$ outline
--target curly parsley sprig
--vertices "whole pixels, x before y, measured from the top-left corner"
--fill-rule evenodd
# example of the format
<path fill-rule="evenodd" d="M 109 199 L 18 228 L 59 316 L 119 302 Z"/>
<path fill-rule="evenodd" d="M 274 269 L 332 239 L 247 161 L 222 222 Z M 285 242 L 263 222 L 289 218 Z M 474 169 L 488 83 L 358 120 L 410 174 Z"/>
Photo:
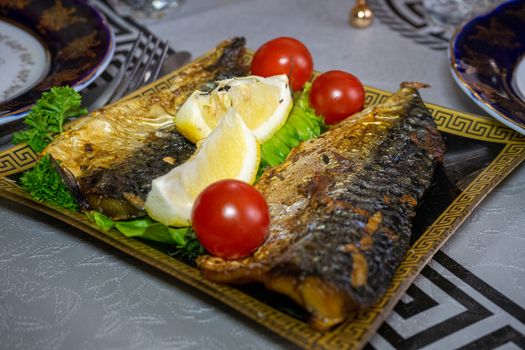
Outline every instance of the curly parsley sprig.
<path fill-rule="evenodd" d="M 40 153 L 53 139 L 53 134 L 62 133 L 64 124 L 68 119 L 87 114 L 87 109 L 81 106 L 81 95 L 68 86 L 64 87 L 53 87 L 50 91 L 43 93 L 42 97 L 38 100 L 24 120 L 24 123 L 30 127 L 26 130 L 17 132 L 13 135 L 13 143 L 16 144 L 26 142 L 35 152 Z"/>
<path fill-rule="evenodd" d="M 78 206 L 72 194 L 63 183 L 61 177 L 54 168 L 49 155 L 46 155 L 41 158 L 31 170 L 24 172 L 20 179 L 20 184 L 25 191 L 27 192 L 36 200 L 44 202 L 75 211 L 78 211 Z"/>
<path fill-rule="evenodd" d="M 69 87 L 54 87 L 49 91 L 44 93 L 25 117 L 24 122 L 30 128 L 13 134 L 13 144 L 26 143 L 38 154 L 53 140 L 53 136 L 62 132 L 64 124 L 67 120 L 87 113 L 86 108 L 81 108 L 81 96 L 76 91 Z M 64 184 L 60 176 L 54 168 L 50 156 L 46 155 L 37 161 L 34 167 L 23 174 L 20 179 L 20 185 L 36 200 L 53 204 L 68 209 L 78 211 L 78 206 L 73 196 Z"/>

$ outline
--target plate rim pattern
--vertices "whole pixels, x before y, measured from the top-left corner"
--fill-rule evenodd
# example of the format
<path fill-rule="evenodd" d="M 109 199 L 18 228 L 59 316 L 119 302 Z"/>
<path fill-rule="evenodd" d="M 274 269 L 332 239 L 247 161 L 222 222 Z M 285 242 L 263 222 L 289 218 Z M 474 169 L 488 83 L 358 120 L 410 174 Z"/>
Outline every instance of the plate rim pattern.
<path fill-rule="evenodd" d="M 77 5 L 85 7 L 91 12 L 96 21 L 102 25 L 104 29 L 104 34 L 108 43 L 103 56 L 101 57 L 99 62 L 94 66 L 86 70 L 71 86 L 76 91 L 80 91 L 83 89 L 96 79 L 108 66 L 110 64 L 116 48 L 115 35 L 109 24 L 107 19 L 101 11 L 88 2 L 79 0 L 66 0 Z M 34 103 L 30 103 L 29 105 L 25 105 L 18 108 L 7 113 L 0 115 L 0 125 L 7 123 L 25 116 Z M 8 18 L 10 23 L 17 23 L 22 25 L 22 27 L 26 27 L 26 25 L 10 18 Z M 27 33 L 32 34 L 33 30 L 31 28 L 27 28 Z M 49 74 L 45 74 L 37 84 L 46 78 Z M 37 41 L 42 41 L 41 37 L 36 37 Z M 51 60 L 55 59 L 52 56 Z"/>
<path fill-rule="evenodd" d="M 463 23 L 456 29 L 449 43 L 448 50 L 449 69 L 457 85 L 465 92 L 467 96 L 490 115 L 502 123 L 520 133 L 525 134 L 525 121 L 520 123 L 495 107 L 493 103 L 488 99 L 483 98 L 471 85 L 465 78 L 458 68 L 458 58 L 456 57 L 455 50 L 459 36 L 464 31 L 466 27 L 471 25 L 484 18 L 488 18 L 498 11 L 508 6 L 524 0 L 511 0 L 501 4 L 498 6 Z M 520 61 L 520 60 L 525 59 L 525 47 L 520 58 L 515 63 L 514 61 L 511 71 L 512 72 Z M 520 101 L 522 105 L 525 105 L 525 101 Z M 512 92 L 512 96 L 516 93 Z"/>

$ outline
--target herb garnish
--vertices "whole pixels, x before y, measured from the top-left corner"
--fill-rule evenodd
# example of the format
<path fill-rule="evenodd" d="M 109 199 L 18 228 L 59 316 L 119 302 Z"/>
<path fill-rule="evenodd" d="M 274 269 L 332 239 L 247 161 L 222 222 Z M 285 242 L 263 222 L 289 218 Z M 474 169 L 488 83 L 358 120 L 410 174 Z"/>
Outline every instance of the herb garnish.
<path fill-rule="evenodd" d="M 14 133 L 13 138 L 13 145 L 25 142 L 38 154 L 53 140 L 54 135 L 63 131 L 64 123 L 70 118 L 79 116 L 87 113 L 86 109 L 81 107 L 81 96 L 70 87 L 54 87 L 49 91 L 44 93 L 32 108 L 23 121 L 30 127 L 26 130 Z M 49 155 L 45 155 L 37 161 L 34 167 L 24 173 L 20 179 L 21 186 L 36 200 L 53 204 L 71 210 L 78 211 L 78 206 L 73 196 L 62 181 L 61 177 L 53 166 Z"/>
<path fill-rule="evenodd" d="M 81 96 L 71 88 L 67 87 L 53 87 L 50 91 L 43 93 L 42 97 L 38 100 L 24 120 L 24 123 L 29 126 L 29 129 L 14 133 L 12 144 L 27 143 L 35 152 L 40 153 L 53 139 L 53 135 L 57 133 L 62 133 L 64 124 L 69 118 L 77 117 L 81 115 L 87 114 L 87 109 L 81 107 Z"/>
<path fill-rule="evenodd" d="M 306 83 L 302 91 L 294 96 L 294 104 L 286 122 L 272 137 L 261 145 L 261 161 L 258 172 L 258 177 L 263 173 L 265 169 L 279 165 L 284 161 L 289 153 L 294 147 L 298 146 L 301 141 L 305 141 L 319 136 L 326 128 L 323 118 L 316 115 L 314 110 L 309 104 L 308 98 L 311 87 L 311 83 Z"/>
<path fill-rule="evenodd" d="M 100 212 L 94 211 L 90 211 L 85 215 L 99 227 L 106 231 L 115 228 L 124 235 L 129 238 L 140 238 L 152 241 L 174 245 L 174 250 L 169 253 L 172 256 L 190 261 L 192 261 L 204 253 L 204 249 L 200 244 L 195 235 L 191 227 L 177 228 L 171 228 L 148 217 L 141 218 L 123 221 L 115 221 Z"/>
<path fill-rule="evenodd" d="M 61 177 L 53 166 L 49 155 L 46 155 L 41 158 L 31 170 L 25 172 L 20 179 L 20 184 L 25 191 L 26 191 L 36 200 L 56 205 L 71 210 L 78 211 L 78 206 L 73 196 L 63 183 Z"/>

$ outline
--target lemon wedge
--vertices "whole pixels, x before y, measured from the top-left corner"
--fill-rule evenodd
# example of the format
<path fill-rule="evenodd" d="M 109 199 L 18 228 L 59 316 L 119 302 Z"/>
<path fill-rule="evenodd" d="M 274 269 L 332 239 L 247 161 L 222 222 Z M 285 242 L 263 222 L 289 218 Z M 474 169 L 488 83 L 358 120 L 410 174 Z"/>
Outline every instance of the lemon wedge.
<path fill-rule="evenodd" d="M 218 86 L 210 93 L 195 91 L 180 108 L 175 117 L 174 121 L 178 131 L 191 141 L 195 143 L 207 137 L 216 126 L 221 118 L 231 106 L 240 114 L 246 124 L 253 132 L 257 140 L 262 143 L 268 139 L 285 123 L 292 106 L 292 99 L 286 75 L 277 75 L 266 78 L 255 76 L 242 77 L 218 81 Z"/>
<path fill-rule="evenodd" d="M 240 116 L 234 109 L 229 108 L 210 135 L 199 144 L 196 152 L 188 161 L 172 170 L 168 173 L 153 180 L 151 189 L 147 197 L 145 208 L 147 212 L 153 219 L 170 226 L 190 226 L 191 212 L 194 200 L 208 185 L 223 179 L 237 179 L 252 184 L 255 180 L 260 158 L 259 144 L 251 131 Z"/>

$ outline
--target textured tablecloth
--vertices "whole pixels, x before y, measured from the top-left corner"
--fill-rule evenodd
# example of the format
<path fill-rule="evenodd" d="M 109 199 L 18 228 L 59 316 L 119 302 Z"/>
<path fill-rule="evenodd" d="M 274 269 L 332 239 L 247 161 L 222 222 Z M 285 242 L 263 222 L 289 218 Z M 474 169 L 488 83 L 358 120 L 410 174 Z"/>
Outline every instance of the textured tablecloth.
<path fill-rule="evenodd" d="M 89 237 L 74 228 L 25 207 L 0 198 L 0 349 L 257 349 L 294 348 L 291 344 L 218 302 L 172 278 L 162 274 Z M 368 346 L 380 349 L 428 347 L 434 349 L 448 349 L 466 346 L 473 348 L 491 348 L 502 346 L 507 349 L 525 347 L 525 217 L 522 212 L 525 207 L 525 167 L 521 166 L 487 197 L 419 276 Z M 433 86 L 421 93 L 425 100 L 463 111 L 485 114 L 461 92 L 450 75 L 445 51 L 406 37 L 379 20 L 366 30 L 356 30 L 347 25 L 347 15 L 353 1 L 245 0 L 186 0 L 179 12 L 171 18 L 147 26 L 162 39 L 169 39 L 174 49 L 190 51 L 196 58 L 224 39 L 240 35 L 247 37 L 248 46 L 254 49 L 269 39 L 279 36 L 293 36 L 304 42 L 313 54 L 316 70 L 342 69 L 356 74 L 365 84 L 387 90 L 395 90 L 401 81 L 423 81 Z M 387 13 L 403 1 L 374 0 L 374 6 L 384 7 Z M 120 21 L 121 31 L 132 34 L 137 28 Z M 418 1 L 404 0 L 414 8 L 418 9 Z"/>

